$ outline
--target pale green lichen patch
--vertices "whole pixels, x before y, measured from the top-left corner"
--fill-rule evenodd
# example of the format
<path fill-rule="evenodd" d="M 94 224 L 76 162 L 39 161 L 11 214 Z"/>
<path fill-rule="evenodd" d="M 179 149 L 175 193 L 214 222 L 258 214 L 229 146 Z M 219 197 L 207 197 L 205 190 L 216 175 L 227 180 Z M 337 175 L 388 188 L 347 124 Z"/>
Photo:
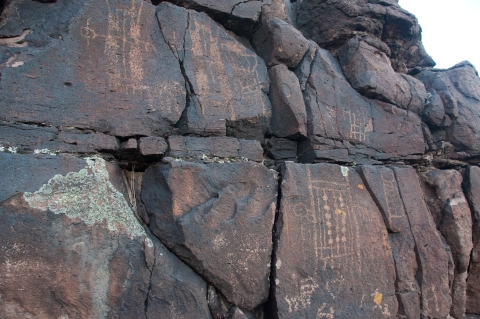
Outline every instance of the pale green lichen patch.
<path fill-rule="evenodd" d="M 40 209 L 45 211 L 48 209 L 57 214 L 64 214 L 70 218 L 78 218 L 89 225 L 106 222 L 110 231 L 125 230 L 131 239 L 138 236 L 146 237 L 145 231 L 135 217 L 132 210 L 123 196 L 112 184 L 109 180 L 109 174 L 106 168 L 105 161 L 97 157 L 90 157 L 85 159 L 87 163 L 86 167 L 78 172 L 71 172 L 65 175 L 56 175 L 45 184 L 37 191 L 33 193 L 27 192 L 24 193 L 24 198 L 32 208 Z"/>

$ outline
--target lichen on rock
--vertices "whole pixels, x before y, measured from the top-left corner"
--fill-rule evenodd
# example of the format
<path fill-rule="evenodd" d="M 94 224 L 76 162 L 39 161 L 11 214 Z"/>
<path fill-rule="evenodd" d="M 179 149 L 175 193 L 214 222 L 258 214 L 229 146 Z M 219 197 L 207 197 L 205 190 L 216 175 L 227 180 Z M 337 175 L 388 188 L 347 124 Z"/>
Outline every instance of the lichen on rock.
<path fill-rule="evenodd" d="M 128 235 L 132 239 L 138 236 L 147 236 L 143 228 L 136 219 L 131 209 L 122 194 L 113 185 L 110 181 L 105 161 L 98 157 L 86 157 L 87 166 L 78 172 L 70 172 L 64 176 L 59 174 L 56 175 L 45 184 L 37 191 L 33 193 L 29 192 L 24 192 L 24 198 L 32 208 L 40 209 L 45 211 L 49 210 L 56 214 L 64 214 L 70 218 L 79 218 L 88 225 L 92 225 L 96 223 L 101 223 L 105 220 L 110 231 L 116 231 L 122 228 Z"/>

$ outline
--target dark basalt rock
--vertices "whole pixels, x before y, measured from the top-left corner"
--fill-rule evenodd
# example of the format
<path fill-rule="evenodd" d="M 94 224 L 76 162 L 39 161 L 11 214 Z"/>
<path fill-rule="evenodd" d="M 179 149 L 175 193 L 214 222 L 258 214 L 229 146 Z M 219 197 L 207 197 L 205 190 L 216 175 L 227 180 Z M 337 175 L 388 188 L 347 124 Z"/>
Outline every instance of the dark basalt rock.
<path fill-rule="evenodd" d="M 185 9 L 163 2 L 157 9 L 157 16 L 163 35 L 172 50 L 180 60 L 184 76 L 187 82 L 188 96 L 188 104 L 179 124 L 182 133 L 191 133 L 205 136 L 212 135 L 227 135 L 239 138 L 262 140 L 269 123 L 271 115 L 271 108 L 267 95 L 270 83 L 265 65 L 253 50 L 228 33 L 205 14 Z M 248 130 L 244 131 L 242 127 L 246 120 L 251 124 Z M 171 15 L 178 17 L 175 24 L 171 24 L 170 19 Z"/>
<path fill-rule="evenodd" d="M 375 100 L 367 100 L 352 88 L 344 76 L 339 64 L 331 54 L 320 48 L 316 48 L 315 57 L 311 63 L 309 76 L 305 85 L 304 96 L 307 111 L 308 125 L 308 140 L 304 141 L 299 149 L 299 159 L 304 162 L 321 161 L 329 161 L 367 163 L 373 163 L 386 159 L 413 158 L 424 153 L 425 145 L 420 118 L 416 114 L 401 109 L 391 104 Z M 300 63 L 310 63 L 310 57 Z M 300 65 L 299 69 L 307 69 Z"/>
<path fill-rule="evenodd" d="M 467 281 L 467 292 L 466 311 L 467 313 L 480 314 L 480 200 L 479 196 L 480 184 L 480 168 L 474 166 L 470 166 L 465 169 L 463 187 L 467 199 L 472 210 L 473 230 L 472 228 L 473 240 L 473 247 Z"/>
<path fill-rule="evenodd" d="M 62 1 L 47 5 L 29 1 L 11 1 L 5 12 L 4 24 L 0 29 L 0 36 L 10 36 L 24 30 L 30 30 L 20 48 L 14 54 L 9 46 L 0 46 L 7 62 L 1 66 L 2 80 L 0 84 L 2 111 L 2 119 L 11 122 L 22 122 L 43 123 L 55 126 L 70 126 L 118 136 L 149 135 L 163 135 L 169 133 L 180 117 L 185 107 L 185 86 L 178 62 L 162 38 L 155 16 L 155 7 L 145 1 L 110 0 L 106 1 L 73 1 L 69 5 Z M 37 11 L 37 6 L 44 6 Z M 56 32 L 57 36 L 49 37 Z"/>
<path fill-rule="evenodd" d="M 430 67 L 436 64 L 426 52 L 421 41 L 421 29 L 415 17 L 400 7 L 396 1 L 378 1 L 364 0 L 349 2 L 337 0 L 302 0 L 297 2 L 297 27 L 304 33 L 306 37 L 312 39 L 322 47 L 334 52 L 349 40 L 359 34 L 367 35 L 371 38 L 380 40 L 390 47 L 393 69 L 400 70 L 410 69 L 418 66 L 425 67 Z"/>
<path fill-rule="evenodd" d="M 280 204 L 282 226 L 276 256 L 275 296 L 278 309 L 279 318 L 306 318 L 310 317 L 329 318 L 394 318 L 397 311 L 397 300 L 395 296 L 395 268 L 385 226 L 382 217 L 361 179 L 353 169 L 331 164 L 317 164 L 311 165 L 287 163 L 282 170 L 282 198 Z"/>
<path fill-rule="evenodd" d="M 480 80 L 474 67 L 469 62 L 463 62 L 447 70 L 426 70 L 415 76 L 425 83 L 426 88 L 432 95 L 430 99 L 431 106 L 427 106 L 425 115 L 428 123 L 432 130 L 438 131 L 435 140 L 439 149 L 446 142 L 453 144 L 453 149 L 444 153 L 458 153 L 457 158 L 462 159 L 479 153 L 480 145 L 480 125 L 478 121 L 471 120 L 479 116 L 480 104 Z"/>
<path fill-rule="evenodd" d="M 248 162 L 224 164 L 202 164 L 174 161 L 169 164 L 153 166 L 146 171 L 143 182 L 142 200 L 150 216 L 150 229 L 177 255 L 221 291 L 230 302 L 245 309 L 251 310 L 267 300 L 269 285 L 270 261 L 272 249 L 271 231 L 274 219 L 277 191 L 276 174 L 260 164 Z"/>

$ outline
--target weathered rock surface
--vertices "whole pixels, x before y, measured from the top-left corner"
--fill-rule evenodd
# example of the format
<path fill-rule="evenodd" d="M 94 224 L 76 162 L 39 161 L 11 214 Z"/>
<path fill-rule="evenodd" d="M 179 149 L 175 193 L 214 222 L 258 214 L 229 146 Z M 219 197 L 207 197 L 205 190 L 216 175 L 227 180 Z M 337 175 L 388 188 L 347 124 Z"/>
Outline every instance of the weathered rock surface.
<path fill-rule="evenodd" d="M 462 190 L 462 178 L 461 173 L 455 170 L 432 170 L 423 174 L 422 178 L 429 187 L 434 190 L 433 194 L 427 197 L 430 210 L 434 216 L 438 216 L 441 221 L 438 227 L 450 248 L 452 253 L 455 264 L 455 274 L 452 292 L 452 308 L 450 314 L 455 318 L 465 318 L 466 290 L 466 281 L 472 247 L 472 219 L 470 209 Z"/>
<path fill-rule="evenodd" d="M 374 163 L 387 158 L 391 159 L 410 158 L 423 154 L 425 150 L 425 146 L 420 117 L 412 112 L 408 112 L 393 105 L 376 100 L 367 100 L 352 88 L 344 76 L 339 64 L 331 54 L 320 48 L 316 48 L 315 57 L 310 67 L 310 74 L 305 86 L 304 97 L 307 110 L 308 126 L 308 140 L 303 143 L 299 151 L 299 159 L 306 162 L 332 160 L 341 162 Z M 300 63 L 309 63 L 311 59 L 305 59 Z"/>
<path fill-rule="evenodd" d="M 263 161 L 263 150 L 259 141 L 251 140 L 246 140 L 227 137 L 211 137 L 207 138 L 184 136 L 171 136 L 168 141 L 170 146 L 169 156 L 176 158 L 188 159 L 190 158 L 200 160 L 213 160 L 216 158 L 223 161 L 228 161 L 249 160 L 259 162 Z"/>
<path fill-rule="evenodd" d="M 421 41 L 421 29 L 415 17 L 401 8 L 395 0 L 389 1 L 366 0 L 350 1 L 328 0 L 324 1 L 306 0 L 298 0 L 297 5 L 297 26 L 304 33 L 306 37 L 312 39 L 322 47 L 332 51 L 335 51 L 350 39 L 359 34 L 365 34 L 374 39 L 378 39 L 388 45 L 391 51 L 392 64 L 395 70 L 422 66 L 427 67 L 436 65 L 426 52 Z"/>
<path fill-rule="evenodd" d="M 377 48 L 357 38 L 353 38 L 340 48 L 338 55 L 340 64 L 346 77 L 354 88 L 365 96 L 391 103 L 403 109 L 410 110 L 418 114 L 422 113 L 427 96 L 427 93 L 423 84 L 418 80 L 408 75 L 396 73 L 392 68 L 388 56 Z"/>
<path fill-rule="evenodd" d="M 280 137 L 297 136 L 295 137 L 307 136 L 307 118 L 305 105 L 298 79 L 293 72 L 289 71 L 285 65 L 281 64 L 269 69 L 269 75 L 271 80 L 271 84 L 269 96 L 272 104 L 272 116 L 270 128 L 271 134 Z"/>
<path fill-rule="evenodd" d="M 280 64 L 284 64 L 291 68 L 295 68 L 309 48 L 308 40 L 302 35 L 302 33 L 286 22 L 277 18 L 275 18 L 262 24 L 258 31 L 253 35 L 252 39 L 253 45 L 256 51 L 265 61 L 268 67 Z"/>
<path fill-rule="evenodd" d="M 466 61 L 446 70 L 429 69 L 434 63 L 421 46 L 421 30 L 414 16 L 401 9 L 397 0 L 168 0 L 69 0 L 0 0 L 0 318 L 161 318 L 262 319 L 283 318 L 454 319 L 480 317 L 480 168 L 480 80 L 474 67 Z"/>
<path fill-rule="evenodd" d="M 206 283 L 154 238 L 150 238 L 135 217 L 130 205 L 128 194 L 128 186 L 124 183 L 123 174 L 116 166 L 94 157 L 83 160 L 70 156 L 26 155 L 0 153 L 1 160 L 9 171 L 2 170 L 2 180 L 11 182 L 2 186 L 0 190 L 1 247 L 0 252 L 0 306 L 3 318 L 91 318 L 95 317 L 140 318 L 153 314 L 160 319 L 183 314 L 185 318 L 194 318 L 193 314 L 200 315 L 204 318 L 210 318 L 206 297 Z"/>
<path fill-rule="evenodd" d="M 238 306 L 250 310 L 267 300 L 269 285 L 270 261 L 272 250 L 272 240 L 271 233 L 275 213 L 277 190 L 276 174 L 259 164 L 249 162 L 225 164 L 201 164 L 175 161 L 165 165 L 156 165 L 146 171 L 143 182 L 142 200 L 150 216 L 150 228 L 161 240 L 181 258 L 222 292 L 229 301 Z"/>
<path fill-rule="evenodd" d="M 270 85 L 266 68 L 264 63 L 247 44 L 241 42 L 227 32 L 205 14 L 185 9 L 166 3 L 161 3 L 157 9 L 157 17 L 165 39 L 180 60 L 187 84 L 188 94 L 188 104 L 180 122 L 181 132 L 202 135 L 226 135 L 239 138 L 254 139 L 262 140 L 270 122 L 271 110 L 267 94 Z M 171 16 L 175 16 L 175 25 L 171 23 Z"/>
<path fill-rule="evenodd" d="M 480 102 L 480 80 L 474 67 L 469 62 L 462 62 L 447 70 L 427 70 L 420 73 L 416 77 L 425 83 L 426 88 L 432 95 L 430 102 L 432 105 L 426 115 L 428 119 L 427 123 L 432 131 L 434 137 L 434 141 L 440 150 L 443 150 L 445 143 L 451 143 L 453 149 L 444 151 L 443 153 L 458 153 L 449 155 L 459 158 L 467 158 L 471 155 L 479 154 L 480 145 L 480 125 L 478 121 L 470 120 L 479 116 Z"/>
<path fill-rule="evenodd" d="M 479 196 L 480 192 L 480 168 L 474 166 L 466 167 L 464 178 L 463 188 L 465 192 L 465 195 L 469 203 L 472 210 L 473 228 L 473 247 L 467 281 L 467 296 L 466 309 L 467 313 L 480 314 L 480 200 Z"/>
<path fill-rule="evenodd" d="M 429 212 L 423 197 L 423 193 L 419 182 L 419 178 L 414 169 L 407 167 L 393 167 L 396 177 L 399 191 L 403 201 L 410 225 L 410 227 L 416 247 L 416 253 L 420 276 L 418 277 L 421 290 L 421 302 L 423 315 L 432 318 L 444 318 L 449 314 L 452 301 L 450 294 L 449 279 L 449 252 L 440 235 L 436 228 L 432 217 Z"/>
<path fill-rule="evenodd" d="M 406 316 L 408 318 L 420 318 L 421 308 L 420 300 L 421 290 L 418 282 L 416 278 L 418 269 L 417 257 L 415 251 L 415 241 L 411 232 L 410 225 L 398 187 L 394 172 L 391 168 L 386 167 L 368 166 L 361 166 L 357 169 L 372 197 L 382 213 L 386 225 L 395 263 L 396 275 L 396 293 L 399 304 L 399 309 L 398 314 Z"/>
<path fill-rule="evenodd" d="M 3 25 L 0 29 L 0 36 L 20 35 L 23 30 L 31 30 L 20 47 L 0 46 L 4 62 L 1 67 L 2 80 L 0 84 L 2 111 L 2 120 L 10 122 L 24 122 L 82 128 L 117 136 L 150 135 L 163 135 L 169 132 L 179 119 L 185 107 L 185 86 L 178 62 L 162 38 L 155 16 L 155 7 L 147 2 L 138 0 L 76 1 L 45 4 L 23 0 L 11 1 L 6 9 Z"/>
<path fill-rule="evenodd" d="M 167 0 L 171 2 L 186 8 L 207 13 L 211 18 L 220 23 L 226 28 L 241 33 L 250 33 L 258 21 L 262 12 L 262 4 L 267 1 L 263 0 L 225 0 L 221 1 L 213 0 Z"/>
<path fill-rule="evenodd" d="M 276 275 L 275 296 L 280 318 L 394 318 L 397 311 L 397 301 L 395 295 L 395 272 L 392 254 L 382 217 L 357 173 L 350 168 L 329 164 L 304 165 L 287 162 L 283 168 L 282 197 L 280 205 L 282 226 L 276 257 Z"/>

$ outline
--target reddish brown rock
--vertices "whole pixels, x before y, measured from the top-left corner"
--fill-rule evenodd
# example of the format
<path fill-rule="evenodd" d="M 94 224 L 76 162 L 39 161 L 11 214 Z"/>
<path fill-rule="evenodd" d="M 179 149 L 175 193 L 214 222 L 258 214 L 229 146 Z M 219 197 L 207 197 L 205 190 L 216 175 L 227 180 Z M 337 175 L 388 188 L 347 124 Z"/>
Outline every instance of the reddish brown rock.
<path fill-rule="evenodd" d="M 143 137 L 139 139 L 139 148 L 140 154 L 145 155 L 143 156 L 158 155 L 163 155 L 167 152 L 168 148 L 168 145 L 164 138 L 158 137 Z"/>
<path fill-rule="evenodd" d="M 262 24 L 259 29 L 253 36 L 252 39 L 253 45 L 256 51 L 265 61 L 268 67 L 280 64 L 284 64 L 289 67 L 292 68 L 296 67 L 307 51 L 309 46 L 308 40 L 302 35 L 302 33 L 286 22 L 277 18 L 275 18 Z"/>
<path fill-rule="evenodd" d="M 395 70 L 401 70 L 413 68 L 417 66 L 432 66 L 436 64 L 426 52 L 421 42 L 421 29 L 415 17 L 401 8 L 396 1 L 392 0 L 387 1 L 365 0 L 350 2 L 335 0 L 313 1 L 297 1 L 297 26 L 307 37 L 312 39 L 322 47 L 332 51 L 335 51 L 350 39 L 360 34 L 365 34 L 372 38 L 380 40 L 389 46 L 391 52 L 392 64 Z"/>
<path fill-rule="evenodd" d="M 0 31 L 0 36 L 10 36 L 26 29 L 33 31 L 26 36 L 24 44 L 14 54 L 6 45 L 0 48 L 9 62 L 1 66 L 2 80 L 0 84 L 2 111 L 2 119 L 11 122 L 25 122 L 82 128 L 117 136 L 150 135 L 162 135 L 168 133 L 180 118 L 185 106 L 185 87 L 179 64 L 162 38 L 155 16 L 155 7 L 146 1 L 111 0 L 98 2 L 94 1 L 72 1 L 66 4 L 60 1 L 48 5 L 17 0 L 9 3 Z"/>
<path fill-rule="evenodd" d="M 419 283 L 421 290 L 421 296 L 422 314 L 432 318 L 444 318 L 449 314 L 452 301 L 450 294 L 449 277 L 449 252 L 442 241 L 441 235 L 437 230 L 423 198 L 423 193 L 420 184 L 418 176 L 413 168 L 405 167 L 393 167 L 396 177 L 399 189 L 408 218 L 415 243 L 419 270 Z"/>
<path fill-rule="evenodd" d="M 275 296 L 279 318 L 395 318 L 397 311 L 397 300 L 395 296 L 395 268 L 385 226 L 380 213 L 359 176 L 353 169 L 337 165 L 327 164 L 304 165 L 287 162 L 282 172 L 282 198 L 280 203 L 282 228 L 280 232 L 276 257 Z"/>
<path fill-rule="evenodd" d="M 270 122 L 271 112 L 270 104 L 267 96 L 269 85 L 268 74 L 264 63 L 247 44 L 240 42 L 235 36 L 228 33 L 205 14 L 182 8 L 166 3 L 161 3 L 157 8 L 157 16 L 164 38 L 179 58 L 182 66 L 184 75 L 188 83 L 188 105 L 179 124 L 180 129 L 185 133 L 191 133 L 204 136 L 212 135 L 229 136 L 240 138 L 262 140 Z M 171 16 L 177 17 L 175 25 L 171 23 Z"/>
<path fill-rule="evenodd" d="M 289 0 L 264 0 L 263 2 L 261 19 L 263 23 L 264 22 L 276 18 L 283 20 L 294 26 L 296 21 L 295 12 L 295 4 Z"/>
<path fill-rule="evenodd" d="M 466 309 L 467 313 L 480 314 L 480 196 L 480 168 L 475 166 L 470 166 L 465 169 L 463 188 L 469 203 L 472 210 L 473 230 L 473 247 L 467 281 L 467 296 Z"/>
<path fill-rule="evenodd" d="M 150 228 L 170 249 L 224 294 L 227 299 L 235 305 L 250 310 L 267 300 L 269 287 L 269 279 L 272 244 L 271 233 L 275 211 L 277 186 L 276 174 L 259 164 L 250 162 L 223 164 L 202 164 L 174 161 L 166 165 L 154 165 L 145 172 L 143 183 L 142 200 L 150 216 Z"/>
<path fill-rule="evenodd" d="M 287 67 L 281 64 L 273 67 L 269 69 L 269 75 L 271 80 L 271 84 L 269 96 L 272 104 L 272 118 L 270 128 L 270 133 L 278 137 L 284 137 L 293 136 L 297 137 L 307 136 L 307 119 L 305 105 L 299 83 L 298 79 L 293 72 L 289 71 Z"/>

